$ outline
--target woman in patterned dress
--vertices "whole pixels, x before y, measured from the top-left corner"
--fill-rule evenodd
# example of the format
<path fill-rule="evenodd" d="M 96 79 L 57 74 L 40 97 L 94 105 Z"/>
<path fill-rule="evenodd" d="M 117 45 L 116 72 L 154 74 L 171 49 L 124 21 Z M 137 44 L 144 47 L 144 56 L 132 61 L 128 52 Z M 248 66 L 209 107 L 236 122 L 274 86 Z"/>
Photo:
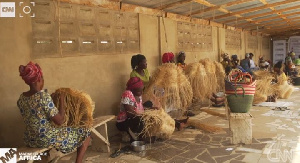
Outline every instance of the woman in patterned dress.
<path fill-rule="evenodd" d="M 142 101 L 142 95 L 144 86 L 143 82 L 140 78 L 136 77 L 132 77 L 128 80 L 126 89 L 123 93 L 121 99 L 120 108 L 120 112 L 118 116 L 117 117 L 117 121 L 116 125 L 119 130 L 122 131 L 127 132 L 131 137 L 131 141 L 141 139 L 141 134 L 140 137 L 135 136 L 140 134 L 139 133 L 143 130 L 144 125 L 141 119 L 141 114 L 144 113 L 144 109 Z"/>
<path fill-rule="evenodd" d="M 64 153 L 68 153 L 74 151 L 77 147 L 77 154 L 76 163 L 81 163 L 86 150 L 90 141 L 90 131 L 88 128 L 72 127 L 56 127 L 52 124 L 60 125 L 63 124 L 65 119 L 64 115 L 65 115 L 64 103 L 65 95 L 62 95 L 60 101 L 60 106 L 57 107 L 55 106 L 51 97 L 46 90 L 43 90 L 44 82 L 42 71 L 38 64 L 34 64 L 30 62 L 25 66 L 21 65 L 19 68 L 20 75 L 25 82 L 30 88 L 30 90 L 21 94 L 17 103 L 24 121 L 26 127 L 24 135 L 24 139 L 26 146 L 36 148 L 41 148 L 52 147 Z"/>

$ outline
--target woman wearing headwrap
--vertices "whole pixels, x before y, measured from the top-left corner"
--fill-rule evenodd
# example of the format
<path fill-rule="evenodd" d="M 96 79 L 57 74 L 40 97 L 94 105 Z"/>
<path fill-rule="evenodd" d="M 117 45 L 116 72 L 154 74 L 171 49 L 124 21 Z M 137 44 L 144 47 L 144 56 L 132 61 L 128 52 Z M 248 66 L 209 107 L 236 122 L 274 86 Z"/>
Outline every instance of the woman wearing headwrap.
<path fill-rule="evenodd" d="M 30 62 L 25 66 L 21 65 L 19 68 L 20 75 L 25 82 L 30 88 L 30 90 L 21 94 L 17 103 L 26 126 L 24 135 L 24 139 L 26 146 L 36 148 L 43 148 L 52 147 L 64 153 L 68 153 L 72 151 L 77 148 L 77 152 L 76 163 L 81 163 L 86 150 L 89 144 L 90 140 L 90 130 L 86 128 L 64 127 L 55 127 L 52 123 L 59 125 L 63 124 L 65 120 L 65 111 L 64 107 L 65 99 L 65 94 L 61 95 L 60 102 L 60 106 L 55 106 L 51 97 L 46 90 L 43 90 L 44 83 L 43 74 L 41 69 L 39 65 Z"/>
<path fill-rule="evenodd" d="M 175 63 L 175 59 L 174 61 L 175 58 L 173 53 L 171 52 L 166 52 L 168 53 L 164 53 L 162 57 L 162 63 Z"/>
<path fill-rule="evenodd" d="M 186 66 L 185 61 L 186 54 L 184 53 L 186 52 L 180 51 L 177 58 L 177 66 L 181 67 L 183 70 Z"/>
<path fill-rule="evenodd" d="M 131 61 L 132 73 L 131 71 L 130 77 L 137 77 L 141 79 L 142 80 L 144 85 L 146 86 L 149 81 L 150 77 L 150 75 L 147 68 L 147 61 L 145 56 L 141 54 L 137 54 L 137 55 L 132 56 Z"/>
<path fill-rule="evenodd" d="M 126 90 L 123 93 L 121 97 L 120 109 L 120 113 L 117 117 L 117 123 L 116 125 L 119 130 L 127 132 L 131 137 L 131 141 L 139 139 L 138 138 L 135 133 L 140 133 L 143 129 L 144 125 L 140 117 L 141 114 L 144 113 L 144 109 L 142 101 L 142 95 L 144 86 L 143 82 L 140 78 L 136 77 L 131 77 L 128 81 L 126 86 L 127 86 Z"/>
<path fill-rule="evenodd" d="M 221 55 L 223 59 L 221 62 L 222 66 L 223 64 L 224 69 L 230 69 L 231 67 L 231 61 L 228 54 L 226 53 L 225 53 Z"/>

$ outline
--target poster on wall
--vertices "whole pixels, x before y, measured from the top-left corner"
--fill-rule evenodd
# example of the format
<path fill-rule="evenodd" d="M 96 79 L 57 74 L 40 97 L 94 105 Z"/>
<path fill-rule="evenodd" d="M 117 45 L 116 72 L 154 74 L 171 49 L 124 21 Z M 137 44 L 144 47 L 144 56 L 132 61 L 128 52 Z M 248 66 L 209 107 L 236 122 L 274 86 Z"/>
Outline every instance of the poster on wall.
<path fill-rule="evenodd" d="M 288 43 L 289 51 L 292 52 L 292 51 L 295 52 L 296 56 L 298 56 L 300 55 L 300 36 L 293 36 L 289 38 Z M 297 58 L 299 57 L 295 57 Z"/>
<path fill-rule="evenodd" d="M 275 64 L 279 61 L 283 61 L 285 60 L 286 52 L 286 40 L 275 40 L 277 41 L 273 41 L 273 63 Z"/>

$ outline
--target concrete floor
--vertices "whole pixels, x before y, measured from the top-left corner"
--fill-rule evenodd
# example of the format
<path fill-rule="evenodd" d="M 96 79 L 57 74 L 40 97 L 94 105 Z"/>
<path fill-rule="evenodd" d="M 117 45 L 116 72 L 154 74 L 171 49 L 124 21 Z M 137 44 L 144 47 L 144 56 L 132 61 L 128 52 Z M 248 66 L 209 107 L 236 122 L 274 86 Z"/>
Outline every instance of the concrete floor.
<path fill-rule="evenodd" d="M 269 107 L 261 107 L 253 106 L 250 111 L 253 117 L 252 123 L 253 135 L 252 144 L 248 145 L 231 145 L 231 132 L 229 131 L 228 120 L 221 117 L 211 115 L 195 109 L 195 112 L 200 112 L 194 117 L 201 120 L 203 123 L 217 126 L 223 128 L 223 132 L 211 134 L 197 129 L 191 129 L 187 128 L 181 131 L 175 131 L 170 140 L 160 141 L 147 146 L 147 150 L 141 153 L 131 152 L 124 153 L 115 158 L 110 158 L 108 153 L 101 152 L 90 147 L 87 152 L 85 158 L 85 163 L 142 163 L 161 162 L 180 163 L 185 162 L 189 163 L 208 162 L 208 163 L 221 162 L 240 163 L 244 162 L 249 163 L 287 162 L 300 163 L 300 92 L 298 86 L 289 99 L 285 100 L 279 100 L 277 101 L 293 102 L 294 106 L 287 107 L 291 110 L 279 111 L 273 110 Z M 120 143 L 121 138 L 118 135 L 110 139 L 112 152 L 127 144 Z M 74 153 L 61 158 L 57 163 L 69 163 L 74 162 L 76 154 Z M 224 108 L 210 108 L 214 111 L 221 113 L 225 113 Z"/>

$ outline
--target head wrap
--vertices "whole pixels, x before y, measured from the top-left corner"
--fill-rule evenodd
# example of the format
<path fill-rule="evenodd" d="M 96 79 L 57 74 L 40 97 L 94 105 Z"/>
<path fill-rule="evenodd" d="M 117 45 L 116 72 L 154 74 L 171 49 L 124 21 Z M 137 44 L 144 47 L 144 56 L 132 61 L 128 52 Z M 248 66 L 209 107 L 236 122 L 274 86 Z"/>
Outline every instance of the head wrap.
<path fill-rule="evenodd" d="M 142 88 L 144 86 L 143 83 L 143 82 L 140 78 L 136 77 L 131 77 L 128 81 L 126 85 L 128 87 L 125 89 L 130 90 L 132 90 L 138 88 Z"/>
<path fill-rule="evenodd" d="M 248 54 L 247 52 L 245 55 L 246 58 L 249 58 L 250 56 L 249 52 Z"/>
<path fill-rule="evenodd" d="M 230 57 L 229 56 L 227 53 L 226 53 L 224 53 L 220 56 L 223 56 L 221 57 L 225 59 Z"/>
<path fill-rule="evenodd" d="M 173 60 L 174 58 L 174 54 L 171 52 L 166 52 L 168 53 L 164 53 L 162 57 L 162 61 L 163 63 L 167 63 Z"/>
<path fill-rule="evenodd" d="M 35 83 L 41 78 L 43 74 L 41 69 L 39 65 L 37 64 L 35 64 L 30 61 L 26 66 L 20 65 L 19 68 L 20 75 L 25 82 L 25 83 L 29 85 L 33 83 Z"/>
<path fill-rule="evenodd" d="M 263 56 L 261 54 L 259 57 L 259 60 L 263 60 Z"/>
<path fill-rule="evenodd" d="M 291 51 L 290 56 L 295 56 L 295 54 L 296 53 L 292 52 Z"/>

